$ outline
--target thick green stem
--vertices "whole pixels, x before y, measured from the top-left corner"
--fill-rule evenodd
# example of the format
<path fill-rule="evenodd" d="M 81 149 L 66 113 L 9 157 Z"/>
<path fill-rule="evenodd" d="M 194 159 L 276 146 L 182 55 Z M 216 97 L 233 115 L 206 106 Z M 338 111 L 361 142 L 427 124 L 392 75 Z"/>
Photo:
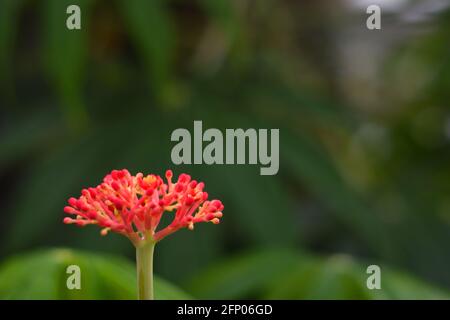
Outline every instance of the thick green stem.
<path fill-rule="evenodd" d="M 153 242 L 149 242 L 136 248 L 137 277 L 138 289 L 138 300 L 154 300 L 153 287 L 153 255 L 155 243 Z"/>

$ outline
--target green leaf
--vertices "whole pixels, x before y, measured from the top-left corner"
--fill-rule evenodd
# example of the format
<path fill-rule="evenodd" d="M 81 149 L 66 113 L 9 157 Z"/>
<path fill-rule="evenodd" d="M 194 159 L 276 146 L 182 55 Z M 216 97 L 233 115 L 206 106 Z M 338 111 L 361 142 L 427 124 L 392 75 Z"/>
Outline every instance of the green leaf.
<path fill-rule="evenodd" d="M 383 271 L 382 289 L 388 294 L 391 299 L 429 299 L 433 300 L 438 299 L 450 299 L 450 294 L 449 292 L 423 282 L 407 274 L 402 273 L 389 269 Z"/>
<path fill-rule="evenodd" d="M 13 209 L 16 214 L 12 218 L 11 224 L 8 230 L 10 234 L 9 240 L 6 244 L 10 250 L 24 247 L 49 231 L 49 226 L 55 226 L 62 223 L 63 214 L 62 210 L 67 200 L 71 196 L 70 192 L 77 189 L 84 174 L 93 168 L 96 158 L 96 146 L 91 144 L 78 143 L 60 147 L 46 157 L 37 161 L 32 168 L 31 172 L 24 180 L 19 183 L 19 187 L 20 193 L 13 203 Z M 36 218 L 40 222 L 36 225 Z"/>
<path fill-rule="evenodd" d="M 50 249 L 16 256 L 9 259 L 0 266 L 0 299 L 136 299 L 136 287 L 135 266 L 127 260 L 117 257 L 91 253 L 74 251 L 69 249 Z M 188 295 L 165 280 L 155 277 L 155 299 L 191 299 Z M 65 270 L 71 265 L 76 265 L 80 267 L 81 273 L 81 290 L 69 290 L 66 285 L 68 275 Z"/>
<path fill-rule="evenodd" d="M 30 114 L 29 112 L 26 118 L 20 121 L 14 121 L 14 125 L 9 126 L 3 130 L 0 139 L 0 169 L 17 161 L 39 150 L 38 146 L 42 146 L 49 140 L 57 134 L 62 134 L 57 130 L 61 128 L 57 118 L 53 116 L 49 110 L 40 110 L 39 112 Z"/>
<path fill-rule="evenodd" d="M 271 288 L 268 291 L 266 298 L 271 299 L 283 299 L 283 297 L 288 297 L 292 299 L 372 299 L 371 291 L 365 287 L 366 282 L 364 269 L 358 267 L 349 256 L 341 255 L 336 255 L 326 259 L 318 259 L 314 257 L 302 256 L 299 260 L 297 268 L 293 272 L 285 274 L 283 278 Z"/>
<path fill-rule="evenodd" d="M 60 97 L 64 114 L 68 122 L 71 127 L 78 130 L 86 125 L 87 117 L 86 107 L 82 97 L 87 53 L 87 33 L 90 9 L 94 1 L 82 0 L 45 0 L 43 7 L 42 5 L 44 26 L 44 33 L 46 37 L 44 43 L 45 62 L 49 75 L 55 86 Z M 66 21 L 69 16 L 66 12 L 68 5 L 79 5 L 81 12 L 81 30 L 69 30 L 66 26 Z"/>
<path fill-rule="evenodd" d="M 233 7 L 233 3 L 229 1 L 225 0 L 207 1 L 209 0 L 201 0 L 199 3 L 204 9 L 206 11 L 207 15 L 211 17 L 213 21 L 217 23 L 230 39 L 231 40 L 236 36 L 236 32 L 239 30 L 239 26 L 240 22 L 237 18 Z"/>
<path fill-rule="evenodd" d="M 283 274 L 297 265 L 298 256 L 290 251 L 283 249 L 278 250 L 274 250 L 251 252 L 219 262 L 203 271 L 193 278 L 187 286 L 196 297 L 206 299 L 232 299 L 255 298 L 255 294 L 260 291 L 264 291 L 268 286 L 279 279 Z"/>
<path fill-rule="evenodd" d="M 357 235 L 366 242 L 371 249 L 382 257 L 394 257 L 395 248 L 388 238 L 389 234 L 384 226 L 374 213 L 370 206 L 363 201 L 360 195 L 347 184 L 338 171 L 336 167 L 320 144 L 305 136 L 293 135 L 286 130 L 281 137 L 281 145 L 280 150 L 282 159 L 288 170 L 292 175 L 301 181 L 328 206 L 338 219 L 342 220 Z M 380 238 L 380 234 L 385 235 Z"/>
<path fill-rule="evenodd" d="M 280 180 L 272 178 L 274 176 L 260 176 L 258 167 L 242 166 L 237 166 L 233 168 L 227 167 L 216 167 L 212 170 L 204 171 L 209 172 L 215 182 L 215 186 L 221 195 L 225 196 L 225 200 L 230 199 L 225 210 L 228 217 L 225 217 L 223 222 L 227 223 L 225 219 L 230 219 L 243 238 L 248 237 L 251 242 L 261 245 L 269 246 L 286 245 L 290 245 L 294 243 L 296 238 L 296 231 L 295 224 L 292 222 L 295 218 L 289 206 L 290 202 L 283 190 Z"/>
<path fill-rule="evenodd" d="M 219 254 L 223 245 L 221 240 L 222 232 L 222 225 L 217 226 L 210 224 L 197 224 L 193 232 L 187 229 L 181 230 L 171 235 L 159 243 L 155 251 L 155 269 L 161 275 L 177 281 L 183 281 L 188 277 L 202 269 L 205 265 L 209 265 Z M 189 261 L 189 263 L 181 263 L 184 261 Z"/>
<path fill-rule="evenodd" d="M 365 284 L 369 276 L 364 265 L 355 261 L 350 255 L 333 255 L 326 258 L 285 249 L 283 250 L 257 250 L 229 258 L 207 268 L 194 277 L 187 286 L 196 297 L 207 299 L 244 299 L 248 298 L 257 299 L 446 299 L 450 297 L 449 293 L 414 278 L 402 271 L 394 270 L 388 266 L 381 266 L 381 290 L 369 290 Z"/>
<path fill-rule="evenodd" d="M 235 237 L 247 239 L 252 243 L 266 246 L 291 245 L 295 242 L 297 235 L 296 224 L 291 222 L 296 218 L 290 207 L 291 202 L 288 194 L 284 191 L 282 181 L 276 176 L 260 176 L 260 165 L 211 165 L 209 166 L 185 166 L 197 177 L 208 177 L 208 191 L 211 195 L 218 196 L 225 204 L 225 216 L 223 220 L 223 228 L 229 224 Z M 177 122 L 178 127 L 192 128 L 194 119 L 203 119 L 203 132 L 209 128 L 216 128 L 224 132 L 226 128 L 267 128 L 267 124 L 262 124 L 254 119 L 240 113 L 234 113 L 226 108 L 222 109 L 217 108 L 217 104 L 207 100 L 192 100 L 200 108 L 194 112 L 189 112 L 188 119 L 182 118 L 183 122 Z"/>
<path fill-rule="evenodd" d="M 146 1 L 138 0 L 118 0 L 125 20 L 126 25 L 136 48 L 143 61 L 152 86 L 153 94 L 159 101 L 164 103 L 173 98 L 174 93 L 172 83 L 172 70 L 175 34 L 173 28 L 171 20 L 168 14 L 165 1 L 161 0 Z"/>
<path fill-rule="evenodd" d="M 22 0 L 4 0 L 0 2 L 0 80 L 1 85 L 0 90 L 7 92 L 11 92 L 13 81 L 9 81 L 12 77 L 12 59 L 14 50 L 15 38 L 17 34 L 18 18 L 23 2 Z"/>

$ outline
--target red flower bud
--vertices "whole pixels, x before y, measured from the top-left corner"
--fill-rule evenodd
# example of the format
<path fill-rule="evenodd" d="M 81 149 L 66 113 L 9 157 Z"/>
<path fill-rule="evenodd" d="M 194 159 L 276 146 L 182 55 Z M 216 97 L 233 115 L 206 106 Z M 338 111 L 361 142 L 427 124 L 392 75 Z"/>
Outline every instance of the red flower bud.
<path fill-rule="evenodd" d="M 111 187 L 116 191 L 118 191 L 120 188 L 119 184 L 115 181 L 114 180 L 111 184 Z"/>

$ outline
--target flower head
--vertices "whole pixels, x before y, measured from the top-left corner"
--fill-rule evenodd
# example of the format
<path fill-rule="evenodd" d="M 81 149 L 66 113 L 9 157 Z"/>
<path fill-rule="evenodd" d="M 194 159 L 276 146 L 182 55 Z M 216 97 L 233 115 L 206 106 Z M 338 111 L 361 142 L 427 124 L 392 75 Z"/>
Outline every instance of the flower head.
<path fill-rule="evenodd" d="M 147 241 L 157 242 L 173 232 L 186 227 L 192 230 L 196 222 L 211 222 L 218 225 L 222 216 L 223 204 L 218 200 L 207 201 L 208 195 L 204 190 L 204 183 L 193 180 L 186 174 L 181 174 L 176 182 L 172 182 L 173 174 L 171 170 L 167 170 L 165 175 L 167 182 L 157 175 L 144 176 L 141 172 L 133 176 L 127 169 L 114 170 L 103 179 L 103 183 L 94 188 L 83 189 L 79 198 L 72 198 L 68 200 L 69 205 L 64 208 L 65 213 L 76 216 L 74 218 L 66 217 L 63 223 L 84 226 L 90 224 L 96 224 L 102 228 L 101 234 L 106 235 L 110 230 L 126 236 L 137 246 L 141 243 Z M 168 226 L 160 230 L 156 230 L 164 212 L 173 213 L 173 220 Z"/>

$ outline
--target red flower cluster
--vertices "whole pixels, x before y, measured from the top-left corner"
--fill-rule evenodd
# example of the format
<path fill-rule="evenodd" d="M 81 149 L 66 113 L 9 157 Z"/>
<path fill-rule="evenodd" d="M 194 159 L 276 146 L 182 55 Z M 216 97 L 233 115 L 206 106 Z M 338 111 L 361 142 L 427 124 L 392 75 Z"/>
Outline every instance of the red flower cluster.
<path fill-rule="evenodd" d="M 127 169 L 122 170 L 114 170 L 104 178 L 103 182 L 95 188 L 82 189 L 82 194 L 78 199 L 70 198 L 68 202 L 70 206 L 65 206 L 64 211 L 69 214 L 76 215 L 75 219 L 66 217 L 63 223 L 83 226 L 90 224 L 96 224 L 103 228 L 101 234 L 106 235 L 109 230 L 125 235 L 137 246 L 142 242 L 148 240 L 156 242 L 179 229 L 186 227 L 192 230 L 196 222 L 211 222 L 218 225 L 222 216 L 223 204 L 218 200 L 207 201 L 208 194 L 203 191 L 204 183 L 193 180 L 186 174 L 181 174 L 176 182 L 172 182 L 173 174 L 171 170 L 166 171 L 167 184 L 160 176 L 154 175 L 143 176 L 142 172 L 133 177 Z M 175 211 L 173 221 L 166 227 L 158 231 L 156 230 L 164 212 L 170 212 Z"/>

